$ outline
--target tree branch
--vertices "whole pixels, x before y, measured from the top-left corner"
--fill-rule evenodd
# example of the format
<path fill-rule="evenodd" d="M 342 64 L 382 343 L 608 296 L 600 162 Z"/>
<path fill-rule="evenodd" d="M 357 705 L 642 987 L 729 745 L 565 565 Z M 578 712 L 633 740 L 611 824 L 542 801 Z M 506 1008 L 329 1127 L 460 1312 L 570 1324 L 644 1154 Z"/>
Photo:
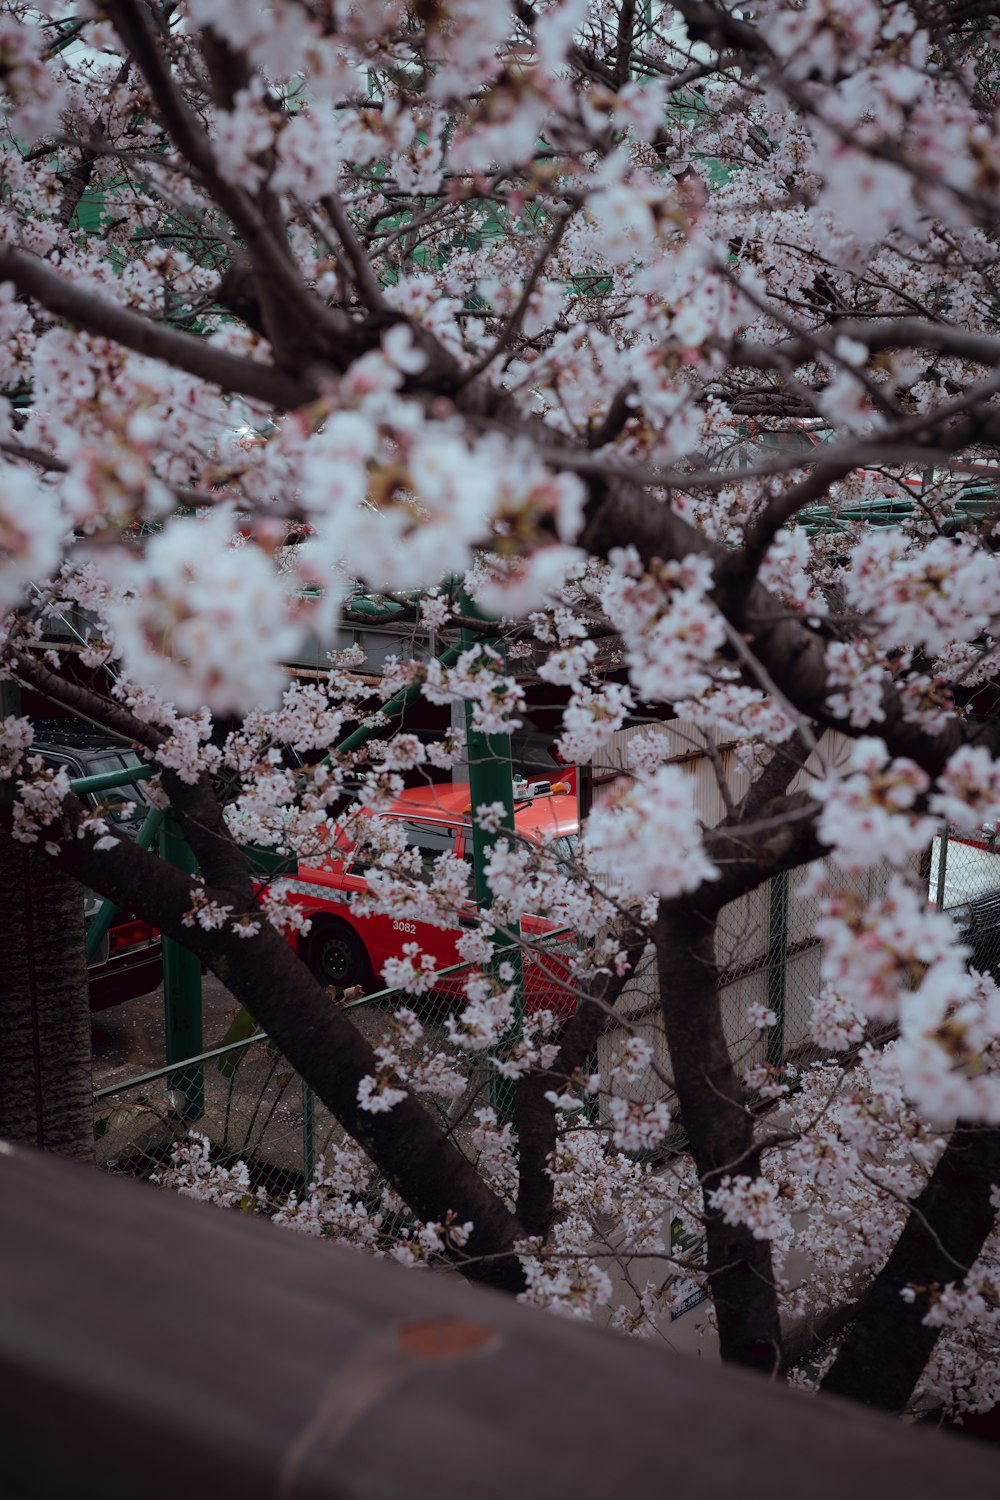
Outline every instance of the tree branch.
<path fill-rule="evenodd" d="M 286 941 L 264 920 L 256 936 L 240 937 L 230 922 L 210 931 L 184 924 L 196 880 L 122 837 L 114 850 L 95 850 L 92 835 L 75 836 L 85 808 L 71 795 L 63 803 L 66 833 L 55 854 L 43 853 L 85 885 L 145 919 L 198 956 L 211 968 L 268 1034 L 351 1136 L 365 1149 L 395 1189 L 420 1217 L 439 1221 L 452 1212 L 475 1225 L 465 1250 L 470 1258 L 466 1275 L 508 1291 L 520 1291 L 524 1280 L 512 1246 L 524 1234 L 517 1221 L 427 1111 L 408 1092 L 389 1114 L 373 1114 L 360 1109 L 357 1090 L 363 1078 L 380 1070 L 371 1044 L 329 997 Z M 209 898 L 230 906 L 234 917 L 260 914 L 243 857 L 224 830 L 221 811 L 205 779 L 192 788 L 171 777 L 171 787 L 184 828 L 204 865 Z M 0 790 L 0 813 L 9 828 L 13 792 L 7 782 Z M 224 883 L 210 884 L 213 873 Z"/>
<path fill-rule="evenodd" d="M 37 658 L 22 649 L 11 654 L 10 663 L 16 679 L 50 701 L 55 702 L 86 722 L 92 723 L 132 744 L 138 744 L 155 751 L 168 737 L 167 732 L 148 722 L 139 720 L 126 709 L 80 684 L 58 675 Z"/>
<path fill-rule="evenodd" d="M 701 894 L 661 903 L 656 925 L 656 944 L 661 1006 L 683 1125 L 705 1197 L 707 1263 L 723 1359 L 773 1373 L 780 1363 L 781 1340 L 777 1296 L 768 1242 L 755 1239 L 747 1225 L 726 1225 L 721 1213 L 708 1207 L 707 1194 L 737 1162 L 741 1173 L 754 1178 L 759 1173 L 760 1149 L 726 1042 L 715 959 L 716 912 L 706 909 Z"/>
<path fill-rule="evenodd" d="M 523 287 L 517 304 L 503 325 L 499 334 L 491 347 L 464 378 L 465 383 L 472 383 L 488 369 L 505 349 L 509 348 L 519 332 L 527 312 L 530 299 L 548 261 L 557 248 L 571 221 L 576 208 L 571 208 L 559 218 L 533 264 Z"/>
<path fill-rule="evenodd" d="M 202 338 L 178 331 L 115 303 L 62 275 L 38 258 L 10 246 L 0 246 L 0 280 L 9 280 L 53 314 L 89 333 L 110 339 L 138 353 L 155 358 L 219 387 L 225 393 L 239 394 L 283 410 L 293 409 L 314 398 L 318 389 L 310 376 L 292 376 L 275 366 L 261 365 L 210 345 Z"/>
<path fill-rule="evenodd" d="M 971 1269 L 994 1225 L 997 1212 L 991 1201 L 992 1188 L 1000 1182 L 1000 1131 L 959 1121 L 924 1190 L 919 1195 L 886 1264 L 858 1304 L 853 1321 L 836 1358 L 822 1383 L 823 1392 L 842 1394 L 869 1405 L 900 1413 L 907 1406 L 941 1331 L 923 1322 L 938 1290 L 950 1283 L 963 1284 L 955 1264 Z M 900 1294 L 909 1287 L 914 1293 L 908 1301 Z"/>
<path fill-rule="evenodd" d="M 345 207 L 337 196 L 331 193 L 321 198 L 322 205 L 339 239 L 349 263 L 360 301 L 372 312 L 385 313 L 387 306 L 381 288 L 367 253 L 359 242 L 352 226 Z"/>
<path fill-rule="evenodd" d="M 182 97 L 141 0 L 106 0 L 106 13 L 142 73 L 160 111 L 165 128 L 182 156 L 196 169 L 217 203 L 229 217 L 246 245 L 256 273 L 257 291 L 265 314 L 268 336 L 280 361 L 307 363 L 324 353 L 324 339 L 338 340 L 350 332 L 347 319 L 325 306 L 303 283 L 287 245 L 279 241 L 249 195 L 220 176 L 208 136 Z"/>
<path fill-rule="evenodd" d="M 517 1085 L 514 1117 L 519 1144 L 517 1216 L 528 1235 L 545 1237 L 552 1225 L 554 1184 L 548 1170 L 557 1141 L 557 1112 L 554 1105 L 544 1097 L 547 1092 L 561 1090 L 569 1078 L 584 1067 L 597 1041 L 611 1022 L 609 1007 L 614 1007 L 648 942 L 648 934 L 635 930 L 622 936 L 630 967 L 623 975 L 611 973 L 600 976 L 563 1030 L 559 1052 L 550 1069 L 527 1074 Z"/>

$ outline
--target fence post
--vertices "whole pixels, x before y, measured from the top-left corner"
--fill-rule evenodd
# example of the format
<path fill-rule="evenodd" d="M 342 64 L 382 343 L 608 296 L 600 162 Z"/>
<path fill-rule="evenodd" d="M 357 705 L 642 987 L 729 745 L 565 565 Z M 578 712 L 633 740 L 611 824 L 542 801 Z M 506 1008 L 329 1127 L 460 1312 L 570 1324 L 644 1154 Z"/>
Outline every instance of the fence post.
<path fill-rule="evenodd" d="M 936 895 L 936 910 L 941 913 L 944 909 L 946 889 L 947 862 L 948 854 L 949 828 L 946 822 L 939 837 Z"/>
<path fill-rule="evenodd" d="M 769 911 L 768 916 L 767 991 L 767 1006 L 776 1015 L 776 1021 L 769 1031 L 767 1039 L 767 1062 L 776 1068 L 783 1067 L 785 1059 L 786 997 L 788 927 L 788 903 L 789 881 L 788 873 L 784 870 L 770 879 L 768 890 Z"/>
<path fill-rule="evenodd" d="M 181 1062 L 203 1052 L 201 964 L 197 956 L 175 941 L 163 936 L 165 1055 L 166 1063 Z M 160 829 L 159 841 L 161 858 L 188 875 L 197 873 L 197 862 L 173 814 L 168 812 Z M 181 1111 L 186 1122 L 199 1119 L 204 1114 L 204 1074 L 200 1064 L 171 1075 L 169 1085 L 182 1099 Z"/>
<path fill-rule="evenodd" d="M 315 1167 L 315 1096 L 313 1090 L 303 1078 L 301 1082 L 302 1094 L 302 1131 L 304 1198 L 312 1179 Z"/>

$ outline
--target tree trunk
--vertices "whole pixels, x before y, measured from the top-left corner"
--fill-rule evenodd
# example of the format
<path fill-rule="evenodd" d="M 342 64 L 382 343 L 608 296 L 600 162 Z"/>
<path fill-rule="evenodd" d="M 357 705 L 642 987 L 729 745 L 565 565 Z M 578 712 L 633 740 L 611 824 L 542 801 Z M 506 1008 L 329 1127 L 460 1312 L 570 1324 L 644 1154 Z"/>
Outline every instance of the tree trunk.
<path fill-rule="evenodd" d="M 696 899 L 662 902 L 655 930 L 661 1001 L 674 1080 L 686 1136 L 706 1197 L 726 1173 L 757 1177 L 761 1159 L 754 1145 L 754 1128 L 725 1040 L 714 953 L 716 917 L 699 906 Z M 780 1323 L 769 1244 L 754 1238 L 747 1227 L 727 1225 L 705 1202 L 708 1273 L 717 1320 L 722 1359 L 771 1372 L 780 1364 Z"/>
<path fill-rule="evenodd" d="M 116 849 L 95 851 L 86 839 L 66 837 L 56 858 L 82 882 L 144 918 L 200 957 L 270 1036 L 290 1063 L 387 1178 L 394 1189 L 421 1219 L 439 1221 L 451 1213 L 475 1226 L 458 1263 L 465 1275 L 508 1292 L 523 1291 L 525 1277 L 513 1247 L 524 1234 L 517 1220 L 440 1123 L 414 1094 L 408 1093 L 387 1113 L 368 1113 L 359 1104 L 359 1084 L 381 1066 L 371 1044 L 347 1014 L 335 1005 L 298 955 L 267 921 L 247 940 L 235 935 L 231 924 L 210 931 L 183 923 L 191 902 L 192 877 L 121 838 Z M 208 895 L 240 913 L 259 918 L 259 906 L 243 852 L 234 845 L 208 782 L 171 788 L 174 804 L 184 806 L 182 825 L 206 876 Z M 69 820 L 82 811 L 69 797 L 64 805 Z"/>
<path fill-rule="evenodd" d="M 616 1005 L 635 964 L 640 960 L 646 946 L 646 934 L 629 928 L 620 938 L 632 965 L 623 975 L 605 974 L 595 980 L 562 1034 L 559 1053 L 550 1069 L 527 1074 L 517 1085 L 514 1120 L 518 1135 L 519 1177 L 516 1211 L 518 1220 L 528 1235 L 545 1237 L 551 1228 L 554 1215 L 554 1182 L 547 1170 L 556 1147 L 559 1123 L 555 1106 L 544 1097 L 547 1092 L 559 1091 L 578 1069 L 582 1069 L 611 1019 L 608 1008 Z"/>
<path fill-rule="evenodd" d="M 923 1324 L 935 1290 L 949 1283 L 960 1284 L 980 1253 L 997 1217 L 990 1190 L 1000 1181 L 1000 1130 L 959 1123 L 927 1184 L 916 1200 L 888 1261 L 860 1301 L 856 1315 L 833 1364 L 822 1383 L 822 1389 L 889 1411 L 902 1412 L 910 1398 L 937 1342 L 940 1330 Z M 912 1285 L 915 1295 L 912 1301 L 903 1300 L 902 1290 Z"/>
<path fill-rule="evenodd" d="M 94 1145 L 90 1013 L 81 886 L 51 862 L 0 830 L 0 945 L 3 955 L 3 977 L 0 983 L 0 1138 L 90 1163 L 94 1162 Z"/>

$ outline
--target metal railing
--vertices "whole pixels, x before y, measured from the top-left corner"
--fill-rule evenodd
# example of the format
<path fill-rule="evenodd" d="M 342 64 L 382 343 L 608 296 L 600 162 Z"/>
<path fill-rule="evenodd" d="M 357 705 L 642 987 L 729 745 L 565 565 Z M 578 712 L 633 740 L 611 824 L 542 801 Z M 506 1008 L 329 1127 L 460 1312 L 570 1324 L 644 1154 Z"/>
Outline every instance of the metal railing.
<path fill-rule="evenodd" d="M 94 1093 L 98 1163 L 115 1172 L 144 1177 L 162 1168 L 173 1148 L 193 1131 L 206 1136 L 219 1162 L 246 1161 L 254 1183 L 270 1193 L 300 1192 L 310 1180 L 315 1166 L 330 1140 L 342 1141 L 345 1133 L 302 1077 L 296 1073 L 268 1034 L 256 1029 L 252 1035 L 181 1058 L 171 1056 L 163 1065 L 127 1079 L 98 1088 Z M 467 1077 L 466 1090 L 458 1100 L 424 1096 L 429 1106 L 450 1121 L 469 1116 L 474 1105 L 494 1103 L 496 1072 L 483 1055 L 461 1054 L 448 1041 L 446 1022 L 462 1005 L 458 997 L 438 993 L 416 996 L 397 988 L 385 987 L 342 1005 L 369 1039 L 376 1043 L 389 1013 L 405 1003 L 419 1014 L 425 1040 L 450 1051 Z M 442 980 L 466 974 L 473 966 L 464 961 L 437 971 Z M 564 938 L 571 929 L 561 928 L 546 936 L 550 942 Z"/>

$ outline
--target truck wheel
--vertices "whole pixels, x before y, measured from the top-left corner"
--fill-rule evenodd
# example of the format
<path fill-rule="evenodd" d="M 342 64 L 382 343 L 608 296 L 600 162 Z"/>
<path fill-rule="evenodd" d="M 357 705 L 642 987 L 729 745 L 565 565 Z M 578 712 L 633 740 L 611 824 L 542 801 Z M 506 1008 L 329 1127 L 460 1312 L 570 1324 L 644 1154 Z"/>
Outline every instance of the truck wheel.
<path fill-rule="evenodd" d="M 305 948 L 305 960 L 315 978 L 325 987 L 335 987 L 339 992 L 359 984 L 367 992 L 372 986 L 373 972 L 365 946 L 357 934 L 345 923 L 330 918 L 314 920 Z"/>

